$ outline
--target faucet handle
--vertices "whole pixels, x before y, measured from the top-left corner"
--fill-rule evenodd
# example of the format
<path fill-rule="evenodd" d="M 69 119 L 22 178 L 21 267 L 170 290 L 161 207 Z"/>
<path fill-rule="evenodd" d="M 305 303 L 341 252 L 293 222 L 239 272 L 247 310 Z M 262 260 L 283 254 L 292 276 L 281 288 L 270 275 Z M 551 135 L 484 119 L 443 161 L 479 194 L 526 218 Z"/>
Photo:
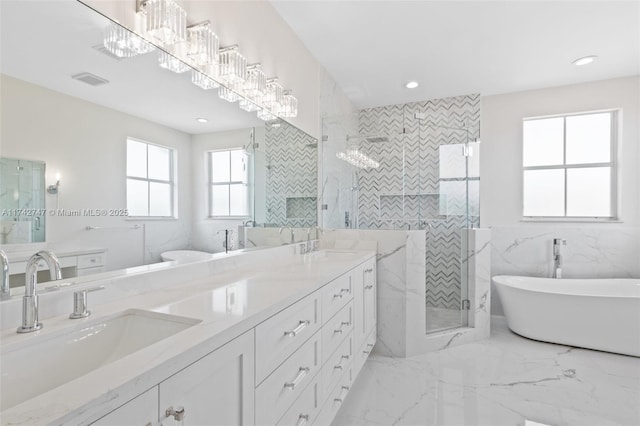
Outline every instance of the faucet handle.
<path fill-rule="evenodd" d="M 85 318 L 91 315 L 91 312 L 87 308 L 87 293 L 105 289 L 105 285 L 100 286 L 81 290 L 74 292 L 74 310 L 69 316 L 70 319 L 74 319 Z"/>
<path fill-rule="evenodd" d="M 553 244 L 556 245 L 565 245 L 567 244 L 567 240 L 565 239 L 558 238 L 554 238 L 553 240 Z"/>

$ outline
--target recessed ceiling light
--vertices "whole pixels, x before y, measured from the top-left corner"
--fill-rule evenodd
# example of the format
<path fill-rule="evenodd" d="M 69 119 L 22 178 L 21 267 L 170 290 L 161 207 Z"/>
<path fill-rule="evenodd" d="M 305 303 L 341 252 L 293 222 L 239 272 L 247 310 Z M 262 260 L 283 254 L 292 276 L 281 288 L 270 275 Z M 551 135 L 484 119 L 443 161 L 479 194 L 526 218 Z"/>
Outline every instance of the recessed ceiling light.
<path fill-rule="evenodd" d="M 208 119 L 204 118 L 196 118 L 196 121 L 200 123 L 207 123 L 208 121 Z"/>
<path fill-rule="evenodd" d="M 593 56 L 588 56 L 577 59 L 574 61 L 573 62 L 574 65 L 579 66 L 580 66 L 592 63 L 597 57 L 592 55 Z"/>
<path fill-rule="evenodd" d="M 406 83 L 405 87 L 409 89 L 413 89 L 418 87 L 419 85 L 419 83 L 415 81 L 411 81 L 407 83 Z"/>

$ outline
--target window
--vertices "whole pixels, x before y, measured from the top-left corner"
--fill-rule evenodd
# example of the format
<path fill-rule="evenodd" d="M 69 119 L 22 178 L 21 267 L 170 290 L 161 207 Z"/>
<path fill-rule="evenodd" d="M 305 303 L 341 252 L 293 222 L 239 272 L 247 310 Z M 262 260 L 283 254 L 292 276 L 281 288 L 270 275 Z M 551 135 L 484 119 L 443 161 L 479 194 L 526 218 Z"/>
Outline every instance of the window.
<path fill-rule="evenodd" d="M 616 127 L 617 111 L 605 111 L 568 115 L 527 119 L 523 120 L 523 216 L 541 218 L 596 218 L 616 219 Z"/>
<path fill-rule="evenodd" d="M 231 149 L 233 150 L 215 151 L 208 152 L 209 162 L 209 201 L 209 217 L 245 217 L 249 215 L 249 194 L 247 182 L 248 172 L 247 156 L 245 150 L 241 149 Z"/>
<path fill-rule="evenodd" d="M 175 185 L 174 170 L 175 158 L 175 151 L 169 148 L 132 139 L 127 139 L 127 207 L 130 216 L 147 217 L 174 217 L 175 207 L 174 199 Z"/>

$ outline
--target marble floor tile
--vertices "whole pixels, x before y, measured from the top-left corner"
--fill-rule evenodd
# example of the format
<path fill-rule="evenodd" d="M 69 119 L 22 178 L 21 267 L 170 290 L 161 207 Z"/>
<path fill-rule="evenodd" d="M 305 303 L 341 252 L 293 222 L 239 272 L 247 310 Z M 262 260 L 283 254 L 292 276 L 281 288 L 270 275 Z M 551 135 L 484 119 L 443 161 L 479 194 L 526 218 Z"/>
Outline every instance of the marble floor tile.
<path fill-rule="evenodd" d="M 562 426 L 640 425 L 640 359 L 631 357 L 534 341 L 519 336 L 509 331 L 503 319 L 495 319 L 492 323 L 491 339 L 404 359 L 374 356 L 368 360 L 334 421 L 333 425 L 452 425 L 531 426 L 536 424 Z"/>

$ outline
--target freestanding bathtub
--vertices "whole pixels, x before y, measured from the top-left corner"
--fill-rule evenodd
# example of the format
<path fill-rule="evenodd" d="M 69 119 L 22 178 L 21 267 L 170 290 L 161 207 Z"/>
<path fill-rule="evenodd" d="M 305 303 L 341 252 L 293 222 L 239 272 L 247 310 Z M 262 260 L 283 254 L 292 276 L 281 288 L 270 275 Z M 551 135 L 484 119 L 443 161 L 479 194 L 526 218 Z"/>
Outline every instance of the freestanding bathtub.
<path fill-rule="evenodd" d="M 640 279 L 557 279 L 511 276 L 494 276 L 492 279 L 502 303 L 509 328 L 517 334 L 537 340 L 640 357 Z"/>

